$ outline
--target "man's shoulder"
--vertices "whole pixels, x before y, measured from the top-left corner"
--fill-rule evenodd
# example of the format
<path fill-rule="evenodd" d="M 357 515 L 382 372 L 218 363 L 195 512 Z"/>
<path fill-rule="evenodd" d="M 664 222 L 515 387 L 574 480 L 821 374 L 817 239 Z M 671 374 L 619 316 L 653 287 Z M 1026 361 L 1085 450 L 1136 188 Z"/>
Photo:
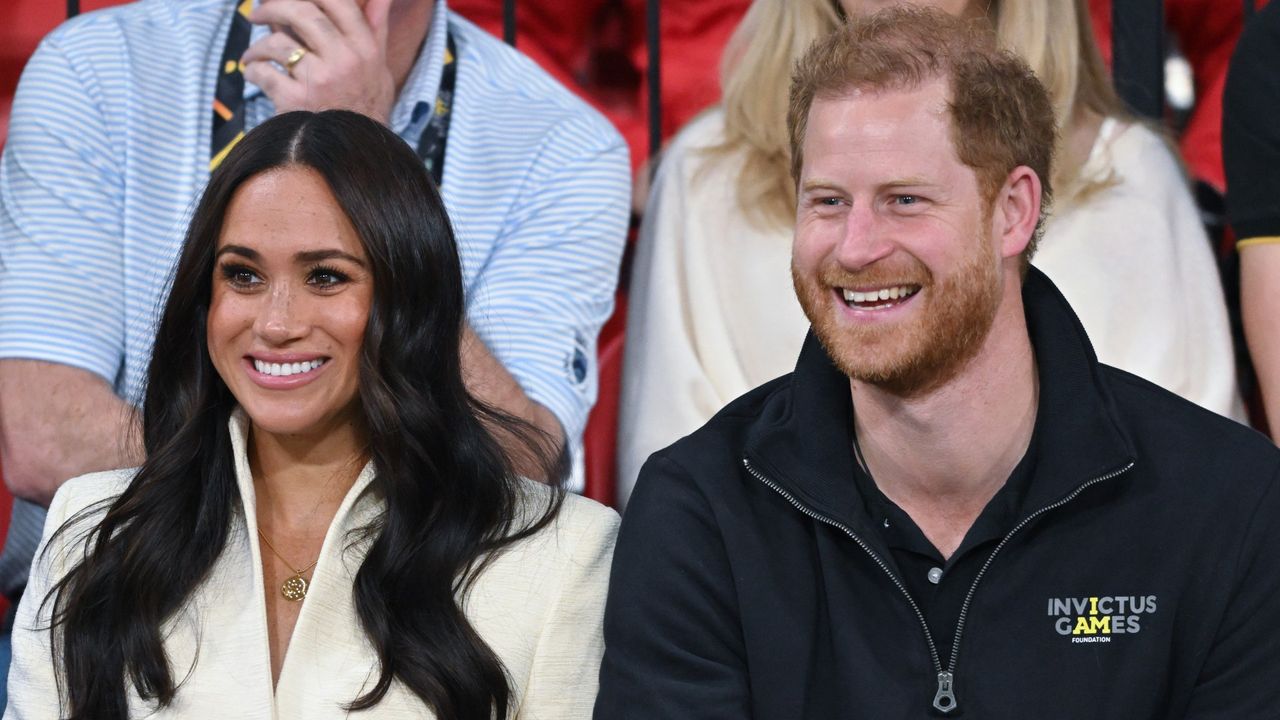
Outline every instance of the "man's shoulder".
<path fill-rule="evenodd" d="M 230 0 L 139 0 L 132 2 L 88 12 L 64 22 L 47 35 L 44 42 L 71 51 L 112 53 L 121 60 L 137 62 L 140 58 L 154 57 L 157 63 L 166 61 L 163 53 L 166 47 L 188 45 L 196 37 L 213 36 L 232 7 Z"/>
<path fill-rule="evenodd" d="M 732 476 L 726 469 L 740 467 L 750 437 L 781 422 L 789 411 L 789 396 L 793 374 L 787 374 L 754 388 L 730 402 L 701 427 L 653 456 L 660 463 L 671 464 L 698 481 L 721 482 Z"/>
<path fill-rule="evenodd" d="M 1236 497 L 1265 492 L 1280 469 L 1280 450 L 1269 438 L 1246 426 L 1204 408 L 1142 378 L 1117 368 L 1102 366 L 1119 414 L 1135 445 L 1140 463 L 1155 468 L 1165 489 L 1183 486 L 1190 495 L 1201 497 L 1217 494 Z"/>
<path fill-rule="evenodd" d="M 460 61 L 464 70 L 459 73 L 459 94 L 466 93 L 489 111 L 488 122 L 499 125 L 515 122 L 530 129 L 537 128 L 543 133 L 563 133 L 586 151 L 624 146 L 622 137 L 607 119 L 587 103 L 561 84 L 529 58 L 456 13 L 449 12 L 449 24 L 459 45 Z"/>

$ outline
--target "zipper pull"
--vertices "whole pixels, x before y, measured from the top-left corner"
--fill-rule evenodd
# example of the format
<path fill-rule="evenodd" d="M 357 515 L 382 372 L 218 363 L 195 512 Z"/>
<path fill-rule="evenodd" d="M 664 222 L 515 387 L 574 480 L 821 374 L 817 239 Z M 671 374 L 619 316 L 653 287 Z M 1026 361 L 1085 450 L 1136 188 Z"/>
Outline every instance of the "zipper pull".
<path fill-rule="evenodd" d="M 957 704 L 953 689 L 953 674 L 950 672 L 938 672 L 937 678 L 938 684 L 938 689 L 933 702 L 933 707 L 944 714 L 952 711 L 956 708 Z"/>

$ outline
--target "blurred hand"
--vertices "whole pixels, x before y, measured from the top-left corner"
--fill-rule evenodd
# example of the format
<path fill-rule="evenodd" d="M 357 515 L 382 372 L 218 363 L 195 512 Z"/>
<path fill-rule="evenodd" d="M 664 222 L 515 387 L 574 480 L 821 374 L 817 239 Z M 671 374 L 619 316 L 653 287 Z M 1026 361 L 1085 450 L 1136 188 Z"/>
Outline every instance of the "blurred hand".
<path fill-rule="evenodd" d="M 242 57 L 245 78 L 262 89 L 273 102 L 278 113 L 299 110 L 345 109 L 361 113 L 386 124 L 395 101 L 396 85 L 387 60 L 388 16 L 393 0 L 371 0 L 361 9 L 354 0 L 271 0 L 260 5 L 250 16 L 251 23 L 271 25 L 275 32 L 250 46 Z M 307 53 L 285 72 L 289 58 L 301 47 Z"/>

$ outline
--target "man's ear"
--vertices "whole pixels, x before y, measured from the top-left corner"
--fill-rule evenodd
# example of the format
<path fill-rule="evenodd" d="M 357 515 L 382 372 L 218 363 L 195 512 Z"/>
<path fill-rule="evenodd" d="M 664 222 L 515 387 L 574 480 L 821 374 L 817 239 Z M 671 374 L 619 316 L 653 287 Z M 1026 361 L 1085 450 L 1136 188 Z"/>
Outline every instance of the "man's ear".
<path fill-rule="evenodd" d="M 1001 257 L 1008 258 L 1019 255 L 1023 252 L 1033 236 L 1040 214 L 1042 191 L 1042 184 L 1036 173 L 1028 166 L 1017 166 L 1008 176 L 993 200 L 992 215 L 993 230 L 999 234 L 1001 245 Z"/>

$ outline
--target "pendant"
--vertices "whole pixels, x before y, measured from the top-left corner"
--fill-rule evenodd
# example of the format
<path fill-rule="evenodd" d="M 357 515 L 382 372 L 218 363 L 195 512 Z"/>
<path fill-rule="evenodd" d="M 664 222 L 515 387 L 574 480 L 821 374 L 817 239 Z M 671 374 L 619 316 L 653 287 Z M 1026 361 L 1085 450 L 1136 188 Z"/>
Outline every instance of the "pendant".
<path fill-rule="evenodd" d="M 285 599 L 295 602 L 300 601 L 305 598 L 308 588 L 308 583 L 299 573 L 287 579 L 281 586 L 281 592 Z"/>

